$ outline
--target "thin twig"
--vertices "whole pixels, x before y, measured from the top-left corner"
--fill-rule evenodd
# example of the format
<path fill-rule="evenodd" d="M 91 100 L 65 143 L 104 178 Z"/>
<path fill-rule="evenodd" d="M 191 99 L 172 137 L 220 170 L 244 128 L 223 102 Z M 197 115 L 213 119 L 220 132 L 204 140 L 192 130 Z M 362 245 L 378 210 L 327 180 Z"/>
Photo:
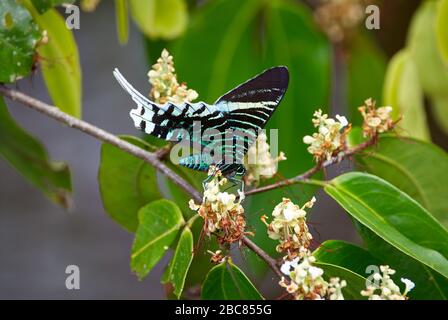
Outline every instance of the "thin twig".
<path fill-rule="evenodd" d="M 287 179 L 268 185 L 253 189 L 245 192 L 245 196 L 253 195 L 256 194 L 287 186 L 297 184 L 302 182 L 306 182 L 315 174 L 321 170 L 338 163 L 345 159 L 349 158 L 354 155 L 373 145 L 378 141 L 376 136 L 360 144 L 355 147 L 343 152 L 327 161 L 316 164 L 314 167 L 303 173 L 293 178 Z"/>
<path fill-rule="evenodd" d="M 276 274 L 280 279 L 284 276 L 280 270 L 276 260 L 271 257 L 264 251 L 260 248 L 251 240 L 245 236 L 242 238 L 242 242 L 250 249 L 256 253 L 259 257 L 265 261 L 268 265 Z"/>
<path fill-rule="evenodd" d="M 79 130 L 102 141 L 115 146 L 122 150 L 143 160 L 154 167 L 169 178 L 177 185 L 187 192 L 198 202 L 202 202 L 202 197 L 198 191 L 182 178 L 160 161 L 157 154 L 149 152 L 130 143 L 121 139 L 114 135 L 85 121 L 78 119 L 63 112 L 56 107 L 45 103 L 29 96 L 19 91 L 0 86 L 0 93 L 14 101 L 19 102 L 52 118 L 71 127 Z"/>

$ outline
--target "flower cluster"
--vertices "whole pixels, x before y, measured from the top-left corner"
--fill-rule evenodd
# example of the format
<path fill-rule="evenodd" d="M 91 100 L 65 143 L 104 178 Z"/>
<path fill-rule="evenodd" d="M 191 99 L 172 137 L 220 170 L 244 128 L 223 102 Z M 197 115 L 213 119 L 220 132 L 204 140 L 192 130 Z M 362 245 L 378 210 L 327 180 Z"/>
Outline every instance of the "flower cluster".
<path fill-rule="evenodd" d="M 380 133 L 386 132 L 394 128 L 395 124 L 391 116 L 392 108 L 393 107 L 387 106 L 376 108 L 376 103 L 372 98 L 365 100 L 365 105 L 358 108 L 364 119 L 363 126 L 363 132 L 364 136 L 370 138 L 374 137 Z"/>
<path fill-rule="evenodd" d="M 303 142 L 310 145 L 307 150 L 312 154 L 317 162 L 319 162 L 330 159 L 346 148 L 346 136 L 350 130 L 351 127 L 345 117 L 343 116 L 336 115 L 336 119 L 330 118 L 319 109 L 319 110 L 314 113 L 314 118 L 312 121 L 315 127 L 319 130 L 311 136 L 308 135 L 303 138 Z"/>
<path fill-rule="evenodd" d="M 369 300 L 405 300 L 407 299 L 406 295 L 416 286 L 410 279 L 401 278 L 401 280 L 405 285 L 405 289 L 402 294 L 399 287 L 394 283 L 395 282 L 391 279 L 391 275 L 395 274 L 395 270 L 392 269 L 388 266 L 380 266 L 381 274 L 376 272 L 373 276 L 374 283 L 367 286 L 366 290 L 361 291 L 361 295 L 368 297 Z"/>
<path fill-rule="evenodd" d="M 324 299 L 339 300 L 344 299 L 342 292 L 342 288 L 346 286 L 346 282 L 342 281 L 338 278 L 331 278 L 329 282 L 325 281 L 323 277 L 323 270 L 313 265 L 315 258 L 309 249 L 312 238 L 306 223 L 306 209 L 312 208 L 316 200 L 314 197 L 302 207 L 300 207 L 291 202 L 291 200 L 284 198 L 282 202 L 275 207 L 272 215 L 274 220 L 268 225 L 265 216 L 261 217 L 267 226 L 268 236 L 272 239 L 279 240 L 280 244 L 276 248 L 279 253 L 286 253 L 283 264 L 280 271 L 291 279 L 282 278 L 279 284 L 298 300 L 311 300 Z"/>
<path fill-rule="evenodd" d="M 284 198 L 282 202 L 275 207 L 273 213 L 272 212 L 273 219 L 271 223 L 267 224 L 265 215 L 262 219 L 267 226 L 268 235 L 271 239 L 278 240 L 280 242 L 275 249 L 280 253 L 286 253 L 289 259 L 293 259 L 297 257 L 303 257 L 306 253 L 313 237 L 309 232 L 306 222 L 306 213 L 305 209 L 312 208 L 316 200 L 313 196 L 312 200 L 308 201 L 304 206 L 300 207 L 292 203 L 290 199 Z"/>
<path fill-rule="evenodd" d="M 179 84 L 175 73 L 173 58 L 165 48 L 160 57 L 148 73 L 149 81 L 152 86 L 150 93 L 150 98 L 156 102 L 162 104 L 169 102 L 175 103 L 190 102 L 194 100 L 198 97 L 198 93 L 192 89 L 188 89 L 185 83 Z"/>
<path fill-rule="evenodd" d="M 195 204 L 193 200 L 190 200 L 189 205 L 191 209 L 197 211 L 200 216 L 204 219 L 204 231 L 209 237 L 212 233 L 216 235 L 217 239 L 220 244 L 229 244 L 240 240 L 246 233 L 245 231 L 246 223 L 244 215 L 244 209 L 240 203 L 244 198 L 244 194 L 238 190 L 240 196 L 238 202 L 235 195 L 220 191 L 220 187 L 227 183 L 227 179 L 222 177 L 221 173 L 213 168 L 211 168 L 209 174 L 214 174 L 212 180 L 206 184 L 206 189 L 204 193 L 202 205 Z"/>
<path fill-rule="evenodd" d="M 331 278 L 329 282 L 325 281 L 323 277 L 324 270 L 313 265 L 315 258 L 310 253 L 302 258 L 298 257 L 291 261 L 285 261 L 281 268 L 282 273 L 290 277 L 290 281 L 287 281 L 283 276 L 280 282 L 280 286 L 285 287 L 288 293 L 292 294 L 296 300 L 320 300 L 324 299 L 333 300 L 345 300 L 341 290 L 347 285 L 345 281 L 338 278 Z"/>
<path fill-rule="evenodd" d="M 244 163 L 246 168 L 246 174 L 244 178 L 247 185 L 258 184 L 262 178 L 264 179 L 268 179 L 272 177 L 277 173 L 278 163 L 280 161 L 286 160 L 285 154 L 281 151 L 279 156 L 275 158 L 272 157 L 270 151 L 270 147 L 267 141 L 267 136 L 263 131 L 258 137 L 256 142 L 250 147 L 245 157 Z"/>
<path fill-rule="evenodd" d="M 336 43 L 344 41 L 350 36 L 353 31 L 364 18 L 364 7 L 367 1 L 359 0 L 322 0 L 320 5 L 315 12 L 315 19 L 332 42 Z"/>

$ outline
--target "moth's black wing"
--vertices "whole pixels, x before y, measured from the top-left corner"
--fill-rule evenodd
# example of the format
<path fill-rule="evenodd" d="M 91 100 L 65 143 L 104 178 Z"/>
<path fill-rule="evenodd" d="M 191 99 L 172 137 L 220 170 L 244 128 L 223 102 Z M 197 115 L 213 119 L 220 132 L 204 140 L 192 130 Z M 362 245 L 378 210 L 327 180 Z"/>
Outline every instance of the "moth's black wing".
<path fill-rule="evenodd" d="M 192 137 L 200 137 L 199 131 L 204 131 L 209 126 L 220 126 L 225 123 L 225 119 L 222 113 L 217 109 L 215 105 L 209 105 L 203 102 L 195 103 L 188 103 L 176 104 L 168 102 L 162 105 L 155 103 L 144 96 L 133 87 L 122 75 L 116 68 L 113 73 L 115 77 L 124 90 L 128 92 L 137 105 L 137 108 L 130 111 L 130 115 L 134 122 L 135 127 L 158 138 L 169 140 L 179 140 L 176 134 L 176 129 L 184 129 L 189 135 L 189 139 L 195 143 L 201 144 L 201 141 L 194 141 Z M 194 121 L 198 121 L 199 126 L 194 126 Z"/>
<path fill-rule="evenodd" d="M 227 93 L 218 99 L 215 104 L 224 114 L 227 121 L 222 125 L 233 130 L 237 133 L 233 140 L 238 140 L 243 143 L 243 147 L 239 149 L 234 147 L 232 150 L 237 161 L 241 163 L 246 152 L 256 139 L 260 130 L 264 128 L 266 124 L 281 101 L 287 89 L 289 81 L 289 73 L 287 68 L 283 66 L 277 66 L 269 69 L 240 85 Z M 231 152 L 227 148 L 225 152 Z"/>

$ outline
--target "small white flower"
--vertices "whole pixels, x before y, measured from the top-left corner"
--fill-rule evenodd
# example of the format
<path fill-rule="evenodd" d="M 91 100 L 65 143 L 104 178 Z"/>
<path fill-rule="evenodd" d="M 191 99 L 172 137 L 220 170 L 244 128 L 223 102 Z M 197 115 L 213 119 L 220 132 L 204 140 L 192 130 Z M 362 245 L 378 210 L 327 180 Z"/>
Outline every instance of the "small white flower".
<path fill-rule="evenodd" d="M 311 136 L 307 135 L 305 137 L 304 135 L 303 142 L 306 144 L 312 144 L 315 140 L 316 139 Z"/>
<path fill-rule="evenodd" d="M 283 212 L 284 217 L 288 222 L 292 221 L 292 220 L 297 218 L 297 211 L 292 209 L 286 208 Z"/>
<path fill-rule="evenodd" d="M 296 258 L 291 261 L 287 260 L 283 263 L 280 269 L 282 273 L 289 276 L 291 271 L 291 269 L 295 269 L 296 268 L 299 261 L 299 258 Z"/>
<path fill-rule="evenodd" d="M 222 202 L 225 206 L 226 205 L 233 200 L 232 199 L 232 198 L 229 193 L 225 192 L 221 193 L 218 193 L 218 201 Z"/>
<path fill-rule="evenodd" d="M 195 211 L 197 211 L 200 207 L 200 206 L 195 204 L 193 199 L 192 198 L 189 202 L 189 208 Z"/>
<path fill-rule="evenodd" d="M 348 121 L 345 116 L 336 115 L 335 118 L 336 116 L 336 118 L 340 123 L 342 127 L 346 127 L 348 125 Z"/>
<path fill-rule="evenodd" d="M 404 278 L 400 278 L 401 282 L 405 284 L 405 289 L 403 295 L 407 295 L 410 291 L 414 289 L 415 285 L 411 280 Z"/>
<path fill-rule="evenodd" d="M 322 276 L 324 272 L 323 271 L 322 269 L 317 267 L 311 267 L 313 266 L 309 267 L 308 271 L 310 274 L 312 278 L 312 279 L 316 279 L 318 277 Z"/>

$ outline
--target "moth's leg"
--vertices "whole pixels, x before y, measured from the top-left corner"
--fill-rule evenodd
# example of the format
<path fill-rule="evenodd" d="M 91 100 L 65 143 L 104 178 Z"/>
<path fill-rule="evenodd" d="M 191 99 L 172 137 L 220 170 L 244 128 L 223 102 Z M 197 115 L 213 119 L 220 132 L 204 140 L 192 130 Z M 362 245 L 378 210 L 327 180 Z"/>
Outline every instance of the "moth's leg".
<path fill-rule="evenodd" d="M 237 175 L 235 175 L 228 178 L 229 182 L 233 183 L 232 184 L 229 188 L 236 186 L 239 184 L 241 184 L 241 189 L 237 189 L 240 191 L 243 193 L 244 193 L 245 185 L 245 183 L 243 179 L 242 178 L 240 179 L 235 176 Z"/>
<path fill-rule="evenodd" d="M 215 175 L 215 171 L 213 174 L 208 176 L 207 178 L 203 180 L 202 185 L 203 185 L 203 189 L 206 190 L 207 185 L 214 177 Z"/>
<path fill-rule="evenodd" d="M 243 178 L 245 173 L 246 173 L 246 169 L 242 164 L 237 170 L 235 173 L 235 176 L 239 176 L 241 178 L 238 180 L 241 184 L 241 192 L 244 193 L 245 189 L 245 183 Z"/>

